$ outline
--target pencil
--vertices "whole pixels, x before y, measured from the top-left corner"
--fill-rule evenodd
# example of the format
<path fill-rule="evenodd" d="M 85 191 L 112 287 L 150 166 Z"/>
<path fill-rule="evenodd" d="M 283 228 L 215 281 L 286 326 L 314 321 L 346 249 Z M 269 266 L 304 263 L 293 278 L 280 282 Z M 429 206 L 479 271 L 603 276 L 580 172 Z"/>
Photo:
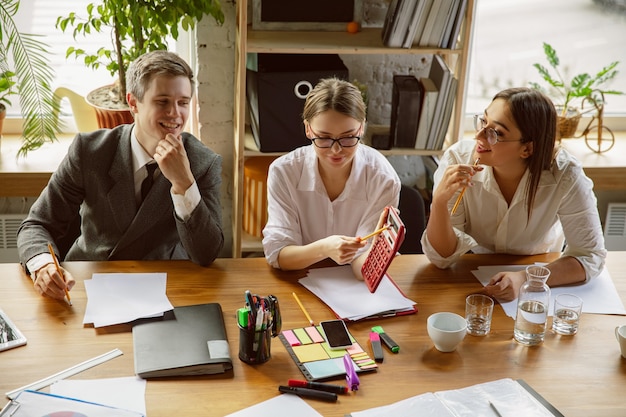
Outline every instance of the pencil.
<path fill-rule="evenodd" d="M 381 233 L 385 230 L 389 229 L 391 227 L 389 226 L 385 226 L 369 234 L 364 237 L 358 238 L 362 241 L 366 240 L 372 237 Z"/>
<path fill-rule="evenodd" d="M 52 257 L 57 271 L 62 278 L 64 277 L 64 276 L 61 270 L 53 248 L 51 244 L 49 242 L 48 244 L 48 248 L 50 253 Z M 69 292 L 66 286 L 65 290 L 65 294 L 67 298 L 69 305 L 71 306 L 72 304 Z"/>
<path fill-rule="evenodd" d="M 292 292 L 292 294 L 299 306 L 302 311 L 305 315 L 311 325 L 311 326 L 315 326 L 314 322 L 313 321 L 305 308 L 301 302 L 299 298 L 295 292 Z"/>
<path fill-rule="evenodd" d="M 452 209 L 451 214 L 454 214 L 456 211 L 460 203 L 465 192 L 467 187 L 464 187 L 461 191 Z M 480 158 L 477 158 L 474 163 L 473 165 L 475 166 L 479 164 Z"/>

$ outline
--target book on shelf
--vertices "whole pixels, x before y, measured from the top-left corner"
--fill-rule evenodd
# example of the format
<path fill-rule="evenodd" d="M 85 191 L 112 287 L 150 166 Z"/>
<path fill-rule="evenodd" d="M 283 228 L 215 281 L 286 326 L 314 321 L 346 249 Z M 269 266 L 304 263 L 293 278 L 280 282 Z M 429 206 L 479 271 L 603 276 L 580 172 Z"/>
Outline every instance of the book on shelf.
<path fill-rule="evenodd" d="M 426 148 L 429 131 L 431 127 L 434 115 L 438 91 L 437 87 L 431 79 L 423 77 L 418 80 L 422 86 L 423 91 L 422 96 L 422 103 L 418 126 L 417 134 L 415 144 L 415 149 L 425 150 Z"/>
<path fill-rule="evenodd" d="M 432 4 L 432 0 L 414 0 L 414 3 L 411 15 L 411 18 L 409 22 L 405 37 L 402 44 L 402 48 L 410 48 L 412 45 L 418 31 L 420 27 L 423 28 L 425 21 L 425 17 L 428 13 L 426 6 L 430 7 L 430 4 Z"/>
<path fill-rule="evenodd" d="M 422 96 L 422 89 L 421 85 L 415 76 L 411 75 L 393 75 L 392 102 L 390 132 L 391 141 L 395 147 L 404 148 L 414 148 L 416 139 L 419 120 Z"/>
<path fill-rule="evenodd" d="M 385 46 L 392 47 L 400 47 L 403 45 L 412 15 L 412 11 L 417 0 L 392 0 L 389 6 L 384 22 L 382 33 L 382 39 Z"/>
<path fill-rule="evenodd" d="M 427 46 L 427 43 L 434 29 L 434 26 L 436 22 L 437 16 L 442 5 L 442 1 L 437 0 L 433 2 L 431 8 L 430 8 L 424 28 L 420 35 L 419 39 L 415 39 L 418 46 L 423 47 Z"/>
<path fill-rule="evenodd" d="M 455 18 L 455 14 L 450 13 L 453 5 L 456 0 L 440 0 L 439 2 L 440 4 L 435 20 L 432 31 L 430 35 L 423 46 L 432 47 L 439 47 L 441 43 L 444 31 L 448 21 Z"/>
<path fill-rule="evenodd" d="M 450 33 L 448 37 L 443 39 L 441 47 L 446 48 L 452 49 L 456 47 L 457 41 L 460 33 L 460 29 L 464 20 L 465 13 L 467 8 L 467 0 L 459 0 L 459 4 L 451 29 Z"/>
<path fill-rule="evenodd" d="M 458 83 L 457 78 L 451 77 L 450 84 L 447 95 L 446 100 L 444 104 L 441 122 L 437 129 L 437 133 L 432 144 L 429 144 L 428 150 L 439 150 L 443 149 L 443 146 L 454 106 L 456 93 Z"/>
<path fill-rule="evenodd" d="M 444 48 L 447 44 L 452 32 L 453 27 L 458 13 L 459 8 L 463 0 L 453 0 L 450 7 L 443 29 L 437 42 L 437 47 Z"/>
<path fill-rule="evenodd" d="M 435 142 L 438 132 L 438 127 L 441 125 L 443 116 L 445 109 L 450 86 L 450 79 L 453 77 L 451 72 L 441 56 L 435 54 L 433 57 L 429 73 L 428 78 L 432 80 L 438 90 L 438 93 L 433 116 L 428 136 L 426 149 L 431 149 Z"/>

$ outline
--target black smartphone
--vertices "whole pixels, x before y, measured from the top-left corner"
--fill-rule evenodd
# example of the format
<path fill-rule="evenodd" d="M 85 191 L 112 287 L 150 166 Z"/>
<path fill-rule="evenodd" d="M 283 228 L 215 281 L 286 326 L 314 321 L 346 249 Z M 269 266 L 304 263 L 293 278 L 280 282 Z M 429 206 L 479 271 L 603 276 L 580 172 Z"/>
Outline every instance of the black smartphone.
<path fill-rule="evenodd" d="M 320 324 L 324 333 L 326 341 L 327 341 L 331 349 L 345 349 L 352 346 L 352 341 L 344 321 L 340 320 L 331 320 L 327 321 L 322 321 Z"/>

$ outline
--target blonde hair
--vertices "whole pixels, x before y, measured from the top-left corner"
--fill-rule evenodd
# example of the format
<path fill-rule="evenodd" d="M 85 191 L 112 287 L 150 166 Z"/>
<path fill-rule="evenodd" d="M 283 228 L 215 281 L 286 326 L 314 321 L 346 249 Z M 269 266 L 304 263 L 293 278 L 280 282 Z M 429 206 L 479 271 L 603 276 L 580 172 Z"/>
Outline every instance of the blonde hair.
<path fill-rule="evenodd" d="M 351 83 L 347 81 L 333 77 L 320 80 L 307 96 L 305 102 L 302 117 L 303 121 L 309 122 L 319 114 L 329 110 L 333 110 L 350 117 L 360 122 L 364 122 L 366 118 L 366 107 L 359 89 Z"/>
<path fill-rule="evenodd" d="M 131 63 L 128 69 L 126 79 L 126 86 L 127 92 L 132 94 L 141 102 L 153 78 L 157 76 L 163 76 L 170 77 L 183 76 L 188 78 L 191 84 L 191 90 L 193 95 L 195 82 L 193 72 L 189 65 L 175 53 L 161 50 L 146 53 Z"/>

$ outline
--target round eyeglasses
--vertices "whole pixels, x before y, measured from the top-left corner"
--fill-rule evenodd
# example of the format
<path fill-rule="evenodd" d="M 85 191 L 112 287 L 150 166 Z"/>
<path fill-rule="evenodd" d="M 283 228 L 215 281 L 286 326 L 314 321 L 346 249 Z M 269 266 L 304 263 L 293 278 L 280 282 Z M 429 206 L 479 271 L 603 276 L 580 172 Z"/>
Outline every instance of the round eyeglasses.
<path fill-rule="evenodd" d="M 317 148 L 332 148 L 336 142 L 342 148 L 346 148 L 353 147 L 357 145 L 361 138 L 360 136 L 347 136 L 349 137 L 344 137 L 336 139 L 330 138 L 312 138 L 311 140 Z"/>
<path fill-rule="evenodd" d="M 486 119 L 481 115 L 474 115 L 473 118 L 474 123 L 474 127 L 477 133 L 479 133 L 484 130 L 485 136 L 489 144 L 493 146 L 500 142 L 523 142 L 525 139 L 511 140 L 501 140 L 496 130 L 492 128 L 488 128 Z"/>

